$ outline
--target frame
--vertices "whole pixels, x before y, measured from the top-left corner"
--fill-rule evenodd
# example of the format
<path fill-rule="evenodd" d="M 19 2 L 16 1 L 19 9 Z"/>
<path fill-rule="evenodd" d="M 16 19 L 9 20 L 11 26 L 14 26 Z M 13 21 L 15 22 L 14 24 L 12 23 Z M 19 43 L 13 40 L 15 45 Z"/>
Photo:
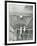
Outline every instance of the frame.
<path fill-rule="evenodd" d="M 22 2 L 22 1 L 5 1 L 5 45 L 17 45 L 18 44 L 19 45 L 19 44 L 33 44 L 36 43 L 36 3 L 35 2 Z M 10 23 L 8 22 L 9 20 L 8 20 L 9 18 L 8 18 L 9 17 L 8 15 L 11 15 L 10 12 L 8 13 L 8 11 L 9 9 L 8 9 L 8 4 L 10 6 L 11 4 L 16 4 L 17 5 L 18 4 L 18 5 L 28 5 L 31 6 L 32 5 L 33 6 L 33 11 L 32 12 L 33 12 L 33 17 L 34 19 L 33 19 L 34 21 L 33 21 L 33 31 L 35 32 L 33 33 L 33 39 L 35 39 L 33 41 L 29 41 L 29 40 L 25 42 L 24 41 L 21 41 L 19 42 L 19 41 L 16 42 L 15 40 L 14 42 L 11 41 L 11 42 L 8 42 L 9 38 L 8 36 L 10 35 L 8 33 L 9 31 L 8 31 L 9 25 L 8 24 Z M 18 13 L 16 13 L 16 15 L 18 15 Z M 12 13 L 13 15 L 15 15 L 15 13 L 14 14 Z M 22 20 L 22 18 L 21 19 Z M 23 14 L 22 14 L 23 15 Z M 29 41 L 29 42 L 28 41 Z"/>

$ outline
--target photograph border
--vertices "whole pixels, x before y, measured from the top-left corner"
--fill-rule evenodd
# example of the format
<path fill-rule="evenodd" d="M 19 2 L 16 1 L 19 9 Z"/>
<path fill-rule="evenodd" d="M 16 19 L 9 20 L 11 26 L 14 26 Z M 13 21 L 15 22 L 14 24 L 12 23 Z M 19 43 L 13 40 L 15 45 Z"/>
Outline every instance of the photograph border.
<path fill-rule="evenodd" d="M 32 44 L 36 43 L 36 2 L 29 2 L 17 1 L 5 1 L 5 45 L 14 45 L 25 44 Z M 7 43 L 7 4 L 8 2 L 15 3 L 23 3 L 30 4 L 34 4 L 35 6 L 35 41 L 33 42 L 21 43 L 9 43 L 11 44 Z"/>

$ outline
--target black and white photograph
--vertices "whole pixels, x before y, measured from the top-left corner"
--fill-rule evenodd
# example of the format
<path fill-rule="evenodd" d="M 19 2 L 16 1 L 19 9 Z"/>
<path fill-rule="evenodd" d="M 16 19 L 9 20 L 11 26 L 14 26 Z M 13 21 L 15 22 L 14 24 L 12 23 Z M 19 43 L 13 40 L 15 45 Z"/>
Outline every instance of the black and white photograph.
<path fill-rule="evenodd" d="M 7 15 L 6 13 L 7 17 L 7 31 L 6 29 L 7 33 L 7 44 L 20 43 L 35 43 L 35 4 L 31 3 L 33 4 L 29 3 L 25 3 L 13 2 L 7 2 L 7 6 L 6 4 L 7 10 Z"/>

